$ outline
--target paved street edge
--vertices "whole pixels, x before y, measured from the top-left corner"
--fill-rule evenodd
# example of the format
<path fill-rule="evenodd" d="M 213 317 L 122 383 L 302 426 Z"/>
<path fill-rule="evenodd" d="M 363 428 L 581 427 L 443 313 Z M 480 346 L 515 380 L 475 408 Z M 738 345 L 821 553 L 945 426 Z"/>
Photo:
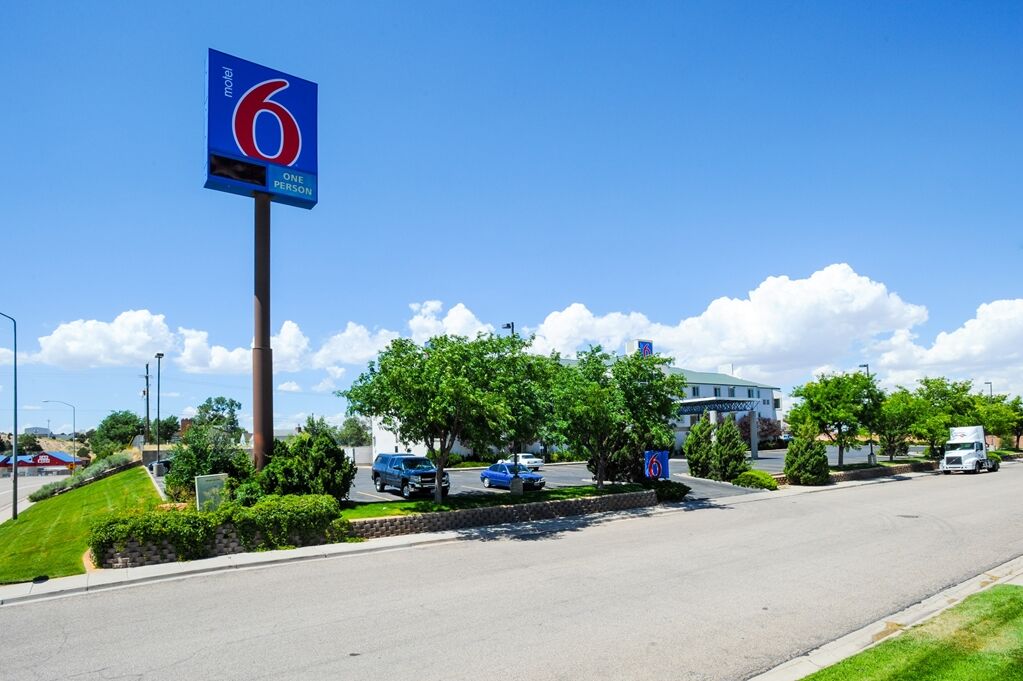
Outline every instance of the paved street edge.
<path fill-rule="evenodd" d="M 821 669 L 828 667 L 888 640 L 960 603 L 967 597 L 985 590 L 997 584 L 1013 583 L 1023 586 L 1023 556 L 1019 556 L 939 592 L 894 614 L 890 615 L 753 677 L 748 677 L 746 681 L 798 681 Z"/>

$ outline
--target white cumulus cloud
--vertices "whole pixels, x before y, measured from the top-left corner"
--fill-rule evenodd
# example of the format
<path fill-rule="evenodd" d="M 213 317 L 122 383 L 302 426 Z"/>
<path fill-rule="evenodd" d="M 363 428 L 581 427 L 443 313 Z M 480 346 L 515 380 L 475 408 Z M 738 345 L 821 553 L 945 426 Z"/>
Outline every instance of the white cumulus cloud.
<path fill-rule="evenodd" d="M 412 334 L 412 339 L 417 343 L 423 343 L 432 337 L 445 334 L 463 336 L 472 338 L 481 333 L 488 333 L 493 332 L 494 328 L 491 324 L 483 323 L 463 304 L 459 303 L 449 309 L 443 317 L 439 316 L 444 306 L 441 301 L 432 300 L 420 303 L 412 303 L 409 307 L 414 314 L 408 324 Z"/>
<path fill-rule="evenodd" d="M 273 351 L 273 367 L 275 372 L 295 372 L 303 370 L 307 366 L 309 359 L 309 340 L 304 334 L 297 323 L 287 319 L 282 325 L 279 333 L 271 337 L 271 347 Z"/>
<path fill-rule="evenodd" d="M 166 325 L 164 315 L 155 315 L 146 310 L 130 310 L 121 313 L 110 322 L 95 320 L 78 320 L 61 324 L 49 335 L 38 338 L 40 351 L 29 356 L 29 361 L 67 368 L 86 368 L 140 364 L 152 358 L 157 351 L 170 352 L 177 346 L 176 338 Z"/>
<path fill-rule="evenodd" d="M 312 357 L 312 367 L 338 371 L 337 364 L 362 364 L 376 357 L 377 353 L 401 334 L 384 329 L 371 332 L 367 327 L 350 321 L 343 331 L 330 337 Z"/>
<path fill-rule="evenodd" d="M 302 391 L 301 386 L 297 382 L 293 381 L 289 381 L 279 384 L 276 390 L 283 392 L 298 393 Z"/>
<path fill-rule="evenodd" d="M 944 375 L 953 378 L 974 380 L 978 389 L 987 381 L 991 381 L 995 391 L 1016 394 L 1023 393 L 1023 298 L 994 301 L 980 305 L 973 317 L 954 330 L 939 332 L 930 346 L 918 343 L 915 335 L 908 330 L 901 330 L 874 345 L 874 350 L 880 353 L 879 367 L 887 372 L 887 384 L 911 386 L 920 377 Z"/>
<path fill-rule="evenodd" d="M 246 348 L 229 349 L 219 345 L 209 346 L 209 332 L 179 327 L 178 331 L 183 339 L 183 351 L 174 361 L 187 373 L 204 373 L 239 374 L 251 372 L 251 350 Z"/>
<path fill-rule="evenodd" d="M 654 339 L 656 349 L 675 358 L 677 366 L 710 371 L 723 364 L 734 364 L 737 373 L 754 379 L 782 381 L 789 377 L 806 375 L 806 367 L 828 365 L 882 334 L 909 329 L 927 320 L 926 307 L 905 302 L 882 283 L 858 274 L 847 264 L 833 264 L 801 280 L 782 276 L 769 277 L 743 298 L 720 298 L 711 302 L 703 313 L 672 324 L 654 322 L 638 312 L 595 315 L 579 302 L 547 316 L 537 329 L 535 348 L 540 352 L 556 350 L 569 355 L 584 346 L 598 343 L 615 352 L 630 338 Z"/>

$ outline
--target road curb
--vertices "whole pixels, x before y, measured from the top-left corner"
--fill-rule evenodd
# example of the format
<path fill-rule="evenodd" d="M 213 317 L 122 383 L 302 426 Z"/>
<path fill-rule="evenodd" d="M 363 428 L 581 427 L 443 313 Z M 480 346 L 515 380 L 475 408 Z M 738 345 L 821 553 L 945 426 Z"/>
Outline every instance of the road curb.
<path fill-rule="evenodd" d="M 886 641 L 958 604 L 967 597 L 996 585 L 1012 582 L 1023 583 L 1023 556 L 1018 556 L 965 581 L 941 591 L 894 614 L 890 615 L 755 676 L 748 677 L 747 681 L 796 681 Z"/>

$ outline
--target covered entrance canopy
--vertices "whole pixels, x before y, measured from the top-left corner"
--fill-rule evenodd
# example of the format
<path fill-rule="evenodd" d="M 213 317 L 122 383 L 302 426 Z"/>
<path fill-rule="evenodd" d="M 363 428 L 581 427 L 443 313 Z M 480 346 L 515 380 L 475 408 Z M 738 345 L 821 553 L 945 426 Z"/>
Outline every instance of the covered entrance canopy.
<path fill-rule="evenodd" d="M 715 414 L 725 412 L 746 412 L 751 414 L 750 425 L 751 429 L 750 440 L 750 453 L 753 460 L 758 459 L 758 436 L 757 432 L 758 420 L 758 410 L 759 399 L 753 398 L 709 397 L 705 398 L 694 398 L 682 400 L 679 409 L 679 415 L 701 415 L 706 412 L 712 413 L 711 421 L 716 421 Z"/>
<path fill-rule="evenodd" d="M 679 410 L 679 415 L 698 415 L 708 411 L 723 412 L 753 411 L 757 409 L 759 399 L 743 398 L 711 397 L 705 398 L 694 398 L 682 400 Z"/>

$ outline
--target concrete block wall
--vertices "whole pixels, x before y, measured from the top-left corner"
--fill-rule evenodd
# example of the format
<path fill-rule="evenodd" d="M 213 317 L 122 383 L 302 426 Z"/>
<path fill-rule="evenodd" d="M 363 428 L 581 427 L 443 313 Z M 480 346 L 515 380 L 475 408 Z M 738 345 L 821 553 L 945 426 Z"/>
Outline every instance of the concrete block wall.
<path fill-rule="evenodd" d="M 370 539 L 388 536 L 453 530 L 506 523 L 523 522 L 649 506 L 657 504 L 656 493 L 650 489 L 640 492 L 635 492 L 576 499 L 459 510 L 446 512 L 396 516 L 356 520 L 352 521 L 352 529 L 354 536 Z"/>
<path fill-rule="evenodd" d="M 523 522 L 657 505 L 656 493 L 652 490 L 568 500 L 550 501 L 444 512 L 366 519 L 352 521 L 353 536 L 368 538 L 450 530 L 514 522 Z M 154 543 L 129 540 L 121 550 L 110 548 L 96 561 L 101 568 L 127 568 L 177 561 L 178 556 L 173 546 L 165 541 Z M 245 548 L 233 526 L 227 525 L 217 529 L 208 549 L 208 555 L 212 557 L 246 552 Z M 317 537 L 304 545 L 325 544 L 325 537 Z M 293 537 L 294 545 L 300 545 L 299 537 Z"/>

